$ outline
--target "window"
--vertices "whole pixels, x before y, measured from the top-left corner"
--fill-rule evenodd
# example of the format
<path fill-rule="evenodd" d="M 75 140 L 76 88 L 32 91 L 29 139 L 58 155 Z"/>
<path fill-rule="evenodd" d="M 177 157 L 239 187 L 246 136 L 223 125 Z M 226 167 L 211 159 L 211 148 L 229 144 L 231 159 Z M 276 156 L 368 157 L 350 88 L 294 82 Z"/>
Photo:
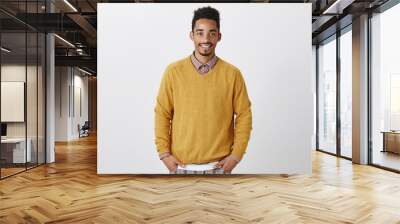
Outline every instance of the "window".
<path fill-rule="evenodd" d="M 400 5 L 397 5 L 379 14 L 374 14 L 371 20 L 371 48 L 372 69 L 371 74 L 371 119 L 372 123 L 371 125 L 372 149 L 370 156 L 373 164 L 397 170 L 400 170 L 400 76 L 400 65 L 399 61 L 400 55 L 400 34 L 398 31 L 398 27 L 400 20 Z"/>
<path fill-rule="evenodd" d="M 340 39 L 340 122 L 341 120 L 340 129 L 340 144 L 341 142 L 340 152 L 341 156 L 352 158 L 352 39 L 351 26 L 341 34 Z"/>
<path fill-rule="evenodd" d="M 336 153 L 336 83 L 336 40 L 334 36 L 331 40 L 323 44 L 318 47 L 318 109 L 318 149 L 325 151 L 332 153 Z"/>

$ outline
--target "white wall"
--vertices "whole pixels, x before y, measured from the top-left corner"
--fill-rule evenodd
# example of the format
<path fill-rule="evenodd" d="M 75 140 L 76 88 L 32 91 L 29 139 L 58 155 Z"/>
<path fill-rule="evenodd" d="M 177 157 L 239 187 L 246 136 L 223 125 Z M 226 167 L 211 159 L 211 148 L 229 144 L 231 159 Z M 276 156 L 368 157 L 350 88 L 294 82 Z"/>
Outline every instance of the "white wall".
<path fill-rule="evenodd" d="M 242 72 L 245 79 L 252 104 L 253 118 L 253 129 L 247 152 L 243 160 L 233 173 L 311 173 L 311 153 L 314 124 L 313 96 L 311 34 L 311 4 L 147 4 L 98 4 L 98 174 L 146 173 L 169 173 L 157 156 L 154 141 L 154 109 L 156 96 L 163 71 L 168 64 L 191 54 L 194 45 L 189 38 L 193 11 L 200 7 L 210 5 L 220 10 L 222 39 L 217 48 L 217 55 L 238 67 Z"/>
<path fill-rule="evenodd" d="M 88 121 L 88 77 L 86 76 L 81 76 L 84 74 L 75 68 L 74 75 L 74 91 L 75 96 L 73 96 L 75 101 L 73 110 L 76 112 L 74 113 L 71 121 L 72 123 L 72 128 L 71 133 L 74 139 L 79 137 L 79 133 L 77 128 L 78 124 L 83 125 L 85 121 Z M 81 107 L 81 112 L 79 111 L 79 107 Z M 79 94 L 78 92 L 79 90 L 80 92 Z M 80 93 L 80 97 L 79 96 Z"/>
<path fill-rule="evenodd" d="M 313 115 L 314 113 L 313 122 L 313 129 L 312 146 L 312 151 L 316 150 L 316 137 L 317 139 L 316 130 L 316 114 L 317 106 L 316 101 L 317 103 L 316 94 L 316 67 L 317 69 L 316 63 L 317 63 L 316 59 L 317 50 L 315 45 L 313 45 L 312 48 L 311 71 L 312 69 L 312 84 L 310 85 L 314 86 L 313 91 Z"/>
<path fill-rule="evenodd" d="M 69 78 L 68 71 L 68 67 L 56 67 L 55 70 L 55 141 L 68 141 L 68 122 L 67 124 L 69 114 L 68 113 L 68 109 L 69 105 L 68 101 L 69 99 L 68 92 Z"/>
<path fill-rule="evenodd" d="M 71 67 L 56 67 L 55 94 L 55 121 L 56 125 L 55 130 L 55 141 L 67 141 L 79 138 L 77 128 L 78 124 L 83 125 L 84 122 L 88 120 L 88 77 L 75 68 Z M 81 97 L 80 97 L 82 108 L 82 114 L 80 114 L 78 109 L 75 104 L 79 104 L 77 96 L 79 88 L 81 92 Z"/>

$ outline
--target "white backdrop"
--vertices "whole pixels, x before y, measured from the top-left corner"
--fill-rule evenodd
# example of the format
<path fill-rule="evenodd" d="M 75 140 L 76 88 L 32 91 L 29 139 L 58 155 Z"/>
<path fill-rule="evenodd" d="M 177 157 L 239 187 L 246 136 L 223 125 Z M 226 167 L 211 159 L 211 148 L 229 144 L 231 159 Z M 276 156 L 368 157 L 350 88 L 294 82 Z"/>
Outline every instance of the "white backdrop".
<path fill-rule="evenodd" d="M 98 5 L 98 168 L 98 174 L 132 174 L 169 173 L 158 157 L 154 141 L 154 113 L 155 101 L 162 75 L 167 65 L 191 54 L 194 48 L 193 44 L 189 37 L 193 12 L 197 8 L 209 5 L 219 10 L 221 18 L 221 28 L 222 38 L 217 47 L 215 54 L 239 68 L 244 76 L 252 106 L 253 118 L 253 130 L 247 151 L 241 163 L 234 169 L 232 173 L 251 174 L 282 173 L 311 173 L 311 157 L 313 126 L 313 93 L 311 63 L 311 4 L 226 3 L 208 4 L 166 4 L 148 3 L 136 4 L 107 3 Z"/>

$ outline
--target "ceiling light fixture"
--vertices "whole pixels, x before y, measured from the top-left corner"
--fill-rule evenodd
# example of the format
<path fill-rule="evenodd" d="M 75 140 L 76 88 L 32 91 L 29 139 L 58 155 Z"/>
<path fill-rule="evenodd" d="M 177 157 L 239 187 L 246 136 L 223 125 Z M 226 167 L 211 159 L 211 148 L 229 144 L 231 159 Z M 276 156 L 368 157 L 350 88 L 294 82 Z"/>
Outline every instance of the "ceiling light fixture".
<path fill-rule="evenodd" d="M 75 48 L 75 45 L 74 45 L 65 39 L 60 36 L 56 34 L 54 34 L 56 37 L 68 45 L 74 48 Z"/>
<path fill-rule="evenodd" d="M 64 1 L 73 11 L 78 12 L 78 10 L 69 2 L 67 1 L 69 0 L 64 0 Z"/>
<path fill-rule="evenodd" d="M 1 51 L 3 51 L 7 53 L 10 53 L 12 51 L 4 47 L 1 47 L 1 49 L 0 47 Z"/>
<path fill-rule="evenodd" d="M 339 14 L 343 13 L 343 9 L 345 8 L 353 2 L 355 0 L 337 0 L 327 8 L 322 14 Z"/>
<path fill-rule="evenodd" d="M 92 74 L 87 71 L 82 69 L 78 67 L 78 71 L 79 70 L 84 73 L 90 75 L 88 76 L 92 76 Z"/>

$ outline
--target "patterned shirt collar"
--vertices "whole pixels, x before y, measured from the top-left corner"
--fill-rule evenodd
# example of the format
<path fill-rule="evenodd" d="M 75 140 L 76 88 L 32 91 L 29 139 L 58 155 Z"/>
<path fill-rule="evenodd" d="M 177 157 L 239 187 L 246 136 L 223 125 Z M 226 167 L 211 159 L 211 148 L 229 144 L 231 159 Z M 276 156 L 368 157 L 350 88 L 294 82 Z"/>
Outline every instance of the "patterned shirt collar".
<path fill-rule="evenodd" d="M 196 69 L 199 73 L 204 74 L 206 73 L 214 67 L 217 62 L 218 58 L 215 54 L 214 57 L 205 64 L 203 64 L 195 57 L 194 52 L 191 55 L 191 59 L 192 63 L 195 67 Z"/>

